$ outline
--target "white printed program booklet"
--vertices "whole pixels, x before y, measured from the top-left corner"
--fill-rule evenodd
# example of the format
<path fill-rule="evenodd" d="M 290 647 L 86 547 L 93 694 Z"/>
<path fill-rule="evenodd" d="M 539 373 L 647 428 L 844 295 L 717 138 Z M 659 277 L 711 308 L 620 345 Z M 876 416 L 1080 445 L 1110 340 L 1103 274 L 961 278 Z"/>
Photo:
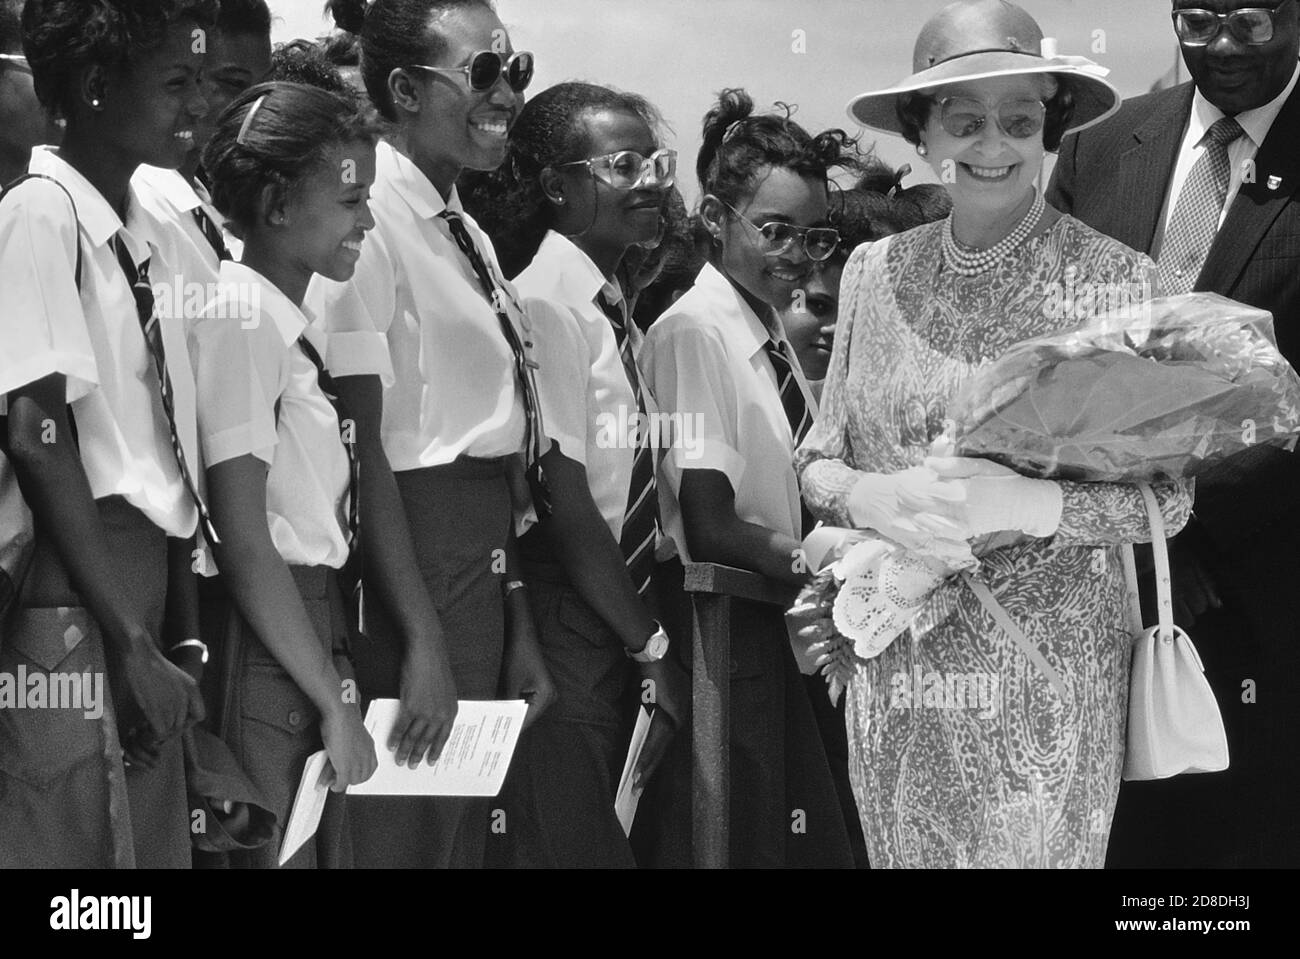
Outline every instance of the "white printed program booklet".
<path fill-rule="evenodd" d="M 348 793 L 356 795 L 452 796 L 496 796 L 500 791 L 526 715 L 527 703 L 523 701 L 459 701 L 457 718 L 450 736 L 437 763 L 433 767 L 422 761 L 416 768 L 397 765 L 393 752 L 387 748 L 387 742 L 396 720 L 399 704 L 397 699 L 378 699 L 371 702 L 364 723 L 374 740 L 378 757 L 378 769 L 368 781 L 348 787 Z"/>
<path fill-rule="evenodd" d="M 284 830 L 278 863 L 281 867 L 317 832 L 329 792 L 329 786 L 321 781 L 327 762 L 327 754 L 323 749 L 310 756 L 306 761 L 289 820 Z"/>

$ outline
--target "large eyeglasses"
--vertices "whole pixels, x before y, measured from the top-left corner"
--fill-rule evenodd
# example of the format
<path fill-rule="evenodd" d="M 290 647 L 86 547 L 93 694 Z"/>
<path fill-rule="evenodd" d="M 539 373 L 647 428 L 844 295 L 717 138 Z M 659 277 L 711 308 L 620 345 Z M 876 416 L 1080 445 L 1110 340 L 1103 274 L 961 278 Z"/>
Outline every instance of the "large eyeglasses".
<path fill-rule="evenodd" d="M 758 244 L 765 256 L 772 257 L 779 256 L 789 251 L 797 240 L 801 240 L 804 253 L 813 261 L 824 261 L 832 255 L 840 242 L 839 230 L 827 227 L 799 227 L 792 224 L 778 221 L 770 221 L 760 225 L 753 223 L 728 203 L 720 201 L 738 219 L 758 234 Z"/>
<path fill-rule="evenodd" d="M 1045 120 L 1045 106 L 1042 101 L 1030 99 L 1005 99 L 992 108 L 992 114 L 999 129 L 1008 136 L 1018 139 L 1026 139 L 1035 135 L 1043 128 Z M 939 101 L 941 127 L 951 136 L 961 138 L 972 136 L 984 126 L 991 110 L 981 101 L 970 97 L 946 97 Z"/>
<path fill-rule="evenodd" d="M 1213 40 L 1224 25 L 1237 40 L 1249 45 L 1261 45 L 1269 42 L 1274 36 L 1277 13 L 1290 0 L 1284 0 L 1273 8 L 1255 7 L 1241 8 L 1225 13 L 1199 8 L 1187 8 L 1174 10 L 1172 15 L 1178 37 L 1182 44 L 1188 46 L 1206 46 Z"/>
<path fill-rule="evenodd" d="M 33 71 L 26 57 L 20 54 L 0 54 L 0 66 L 10 66 L 20 71 L 30 75 Z"/>
<path fill-rule="evenodd" d="M 474 53 L 466 65 L 454 68 L 435 67 L 423 64 L 412 64 L 412 68 L 444 73 L 465 74 L 470 89 L 474 92 L 485 92 L 492 89 L 504 73 L 509 87 L 516 92 L 521 92 L 529 86 L 534 73 L 535 59 L 531 52 L 520 51 L 505 59 L 495 51 L 488 50 Z"/>
<path fill-rule="evenodd" d="M 670 149 L 659 149 L 647 157 L 635 151 L 626 150 L 557 165 L 561 167 L 585 165 L 594 177 L 618 190 L 632 190 L 644 185 L 652 173 L 656 181 L 665 189 L 674 186 L 677 152 Z"/>

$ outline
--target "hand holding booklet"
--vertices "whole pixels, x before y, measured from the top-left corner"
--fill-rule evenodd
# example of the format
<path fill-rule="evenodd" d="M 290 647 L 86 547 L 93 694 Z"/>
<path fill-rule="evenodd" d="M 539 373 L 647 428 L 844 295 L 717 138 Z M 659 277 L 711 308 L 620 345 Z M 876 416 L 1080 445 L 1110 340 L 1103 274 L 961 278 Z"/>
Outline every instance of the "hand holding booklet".
<path fill-rule="evenodd" d="M 527 703 L 521 700 L 505 701 L 460 701 L 454 727 L 438 761 L 432 766 L 422 762 L 415 768 L 397 764 L 393 752 L 385 747 L 397 717 L 399 702 L 395 699 L 372 700 L 364 722 L 377 747 L 379 765 L 373 776 L 364 783 L 349 786 L 348 793 L 357 795 L 451 796 L 496 796 L 500 791 L 526 715 Z"/>

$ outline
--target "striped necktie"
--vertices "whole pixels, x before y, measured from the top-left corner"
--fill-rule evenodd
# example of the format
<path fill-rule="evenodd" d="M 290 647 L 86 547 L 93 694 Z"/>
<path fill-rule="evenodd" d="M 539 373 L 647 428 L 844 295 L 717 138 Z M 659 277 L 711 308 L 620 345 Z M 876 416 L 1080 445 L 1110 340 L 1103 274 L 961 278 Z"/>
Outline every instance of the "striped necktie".
<path fill-rule="evenodd" d="M 360 462 L 353 442 L 347 438 L 349 427 L 356 428 L 349 416 L 345 405 L 331 376 L 328 372 L 318 351 L 306 336 L 302 334 L 297 341 L 300 348 L 316 369 L 317 381 L 322 393 L 334 408 L 340 425 L 340 435 L 347 455 L 349 466 L 349 485 L 348 528 L 353 548 L 357 546 L 359 530 L 359 504 Z"/>
<path fill-rule="evenodd" d="M 119 234 L 111 242 L 119 263 L 131 286 L 136 305 L 139 322 L 159 380 L 160 397 L 169 428 L 171 443 L 183 484 L 196 506 L 204 535 L 209 544 L 221 544 L 220 539 L 214 527 L 207 507 L 200 494 L 191 474 L 179 436 L 175 415 L 172 384 L 166 363 L 166 357 L 160 324 L 155 309 L 155 300 L 149 277 L 149 259 L 137 267 Z"/>
<path fill-rule="evenodd" d="M 232 256 L 224 241 L 224 237 L 220 229 L 203 207 L 199 206 L 192 209 L 192 214 L 200 230 L 221 262 L 232 260 Z"/>
<path fill-rule="evenodd" d="M 619 306 L 610 302 L 603 293 L 597 295 L 597 303 L 610 320 L 623 367 L 634 395 L 639 416 L 639 443 L 633 460 L 629 492 L 620 541 L 620 546 L 631 578 L 639 593 L 644 594 L 650 585 L 655 565 L 655 546 L 660 523 L 655 475 L 654 451 L 648 426 L 643 392 L 625 316 Z"/>
<path fill-rule="evenodd" d="M 1235 118 L 1222 117 L 1206 133 L 1204 150 L 1190 171 L 1176 203 L 1159 257 L 1159 269 L 1165 295 L 1192 292 L 1216 236 L 1230 181 L 1228 146 L 1245 133 Z"/>
<path fill-rule="evenodd" d="M 511 351 L 526 416 L 525 456 L 529 482 L 533 494 L 534 506 L 540 520 L 550 514 L 550 499 L 540 464 L 542 432 L 540 405 L 532 369 L 534 365 L 527 357 L 525 346 L 532 347 L 532 342 L 522 343 L 502 304 L 506 295 L 497 285 L 474 241 L 459 214 L 445 209 L 437 215 L 445 220 L 458 247 L 468 260 L 485 296 L 495 312 L 501 329 Z"/>
<path fill-rule="evenodd" d="M 795 375 L 794 368 L 786 352 L 785 342 L 769 339 L 763 344 L 776 375 L 779 397 L 789 423 L 795 448 L 799 446 L 812 424 L 812 417 L 805 398 Z"/>

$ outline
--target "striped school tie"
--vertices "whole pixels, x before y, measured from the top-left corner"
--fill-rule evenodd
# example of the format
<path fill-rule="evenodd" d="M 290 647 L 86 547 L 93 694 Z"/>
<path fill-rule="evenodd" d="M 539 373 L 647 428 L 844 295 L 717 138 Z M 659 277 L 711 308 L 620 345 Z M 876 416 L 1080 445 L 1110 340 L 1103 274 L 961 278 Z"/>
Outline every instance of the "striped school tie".
<path fill-rule="evenodd" d="M 172 384 L 166 364 L 166 357 L 160 324 L 156 313 L 154 296 L 148 272 L 150 261 L 147 259 L 137 267 L 119 234 L 111 241 L 118 261 L 130 284 L 136 305 L 139 322 L 158 377 L 161 401 L 168 424 L 172 447 L 183 483 L 197 509 L 203 533 L 209 544 L 221 544 L 220 539 L 214 527 L 207 507 L 192 477 L 179 436 L 175 416 Z"/>
<path fill-rule="evenodd" d="M 232 260 L 232 256 L 225 243 L 222 232 L 203 207 L 199 206 L 192 210 L 192 214 L 200 230 L 221 262 Z"/>
<path fill-rule="evenodd" d="M 360 462 L 353 442 L 346 437 L 350 419 L 345 405 L 331 376 L 328 372 L 319 353 L 306 336 L 302 334 L 296 343 L 316 369 L 317 381 L 322 393 L 334 408 L 340 424 L 340 435 L 347 455 L 349 466 L 349 485 L 348 528 L 351 544 L 355 547 L 358 541 L 359 527 L 359 504 Z"/>
<path fill-rule="evenodd" d="M 1228 147 L 1245 132 L 1235 118 L 1223 117 L 1212 126 L 1204 137 L 1205 148 L 1189 173 L 1175 206 L 1159 257 L 1159 270 L 1165 295 L 1192 292 L 1217 232 L 1230 181 Z"/>
<path fill-rule="evenodd" d="M 646 410 L 639 372 L 635 362 L 626 318 L 620 306 L 609 302 L 603 293 L 597 295 L 597 303 L 611 322 L 622 364 L 635 398 L 641 428 L 638 432 L 640 442 L 634 457 L 627 506 L 625 510 L 620 544 L 630 576 L 639 593 L 644 594 L 650 585 L 655 565 L 655 549 L 660 523 L 656 486 L 654 453 L 646 418 Z"/>
<path fill-rule="evenodd" d="M 540 520 L 550 515 L 550 499 L 540 464 L 542 432 L 541 414 L 536 385 L 532 371 L 533 363 L 526 358 L 525 345 L 531 348 L 532 342 L 522 343 L 502 304 L 506 295 L 497 285 L 460 215 L 450 210 L 445 210 L 437 215 L 447 222 L 452 237 L 469 262 L 485 296 L 497 315 L 500 327 L 512 353 L 526 418 L 525 459 L 534 500 L 534 507 Z"/>
<path fill-rule="evenodd" d="M 805 398 L 795 375 L 793 366 L 786 352 L 786 343 L 769 339 L 763 345 L 773 366 L 777 381 L 779 397 L 789 423 L 795 447 L 799 446 L 812 424 L 812 417 Z"/>

